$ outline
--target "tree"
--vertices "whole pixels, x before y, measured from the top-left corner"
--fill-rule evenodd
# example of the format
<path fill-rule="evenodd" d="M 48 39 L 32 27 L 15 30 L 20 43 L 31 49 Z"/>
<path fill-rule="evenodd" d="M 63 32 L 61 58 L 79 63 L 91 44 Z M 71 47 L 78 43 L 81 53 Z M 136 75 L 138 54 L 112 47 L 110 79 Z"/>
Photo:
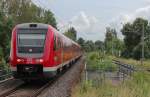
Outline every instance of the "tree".
<path fill-rule="evenodd" d="M 116 37 L 116 38 L 113 39 L 113 52 L 115 56 L 121 56 L 121 52 L 123 51 L 124 47 L 124 42 Z"/>
<path fill-rule="evenodd" d="M 145 51 L 149 51 L 147 50 L 146 49 L 149 49 L 150 45 L 149 37 L 146 37 L 150 35 L 150 26 L 148 22 L 149 21 L 141 18 L 136 18 L 134 22 L 133 20 L 133 23 L 126 23 L 125 26 L 124 24 L 122 30 L 121 31 L 124 36 L 125 49 L 123 55 L 123 56 L 128 57 L 132 57 L 139 60 L 141 57 L 141 41 L 143 30 L 144 32 L 146 41 L 145 39 L 145 41 L 144 46 L 145 44 Z M 150 54 L 149 54 L 150 52 L 145 52 L 145 56 L 147 56 L 147 58 Z"/>
<path fill-rule="evenodd" d="M 113 45 L 114 42 L 113 41 L 116 36 L 116 32 L 113 31 L 117 31 L 109 27 L 106 27 L 105 42 L 104 40 L 105 45 L 105 49 L 108 54 L 113 54 L 113 47 L 114 43 Z M 114 33 L 115 33 L 115 34 L 114 35 Z"/>
<path fill-rule="evenodd" d="M 106 53 L 109 54 L 116 55 L 116 56 L 120 55 L 121 50 L 122 51 L 124 43 L 123 45 L 123 42 L 119 39 L 118 39 L 116 30 L 114 28 L 108 27 L 106 29 L 105 41 L 104 41 Z"/>
<path fill-rule="evenodd" d="M 1 11 L 7 12 L 7 15 L 12 17 L 14 21 L 14 25 L 22 23 L 32 22 L 36 22 L 49 24 L 56 28 L 57 28 L 57 25 L 56 20 L 53 13 L 49 10 L 45 10 L 39 7 L 37 7 L 34 3 L 33 4 L 31 0 L 2 0 L 1 7 L 3 10 Z"/>
<path fill-rule="evenodd" d="M 71 27 L 72 28 L 68 29 L 69 30 L 65 32 L 64 35 L 75 41 L 76 41 L 77 37 L 77 30 L 76 32 L 75 28 Z"/>
<path fill-rule="evenodd" d="M 92 40 L 88 40 L 86 41 L 82 38 L 80 37 L 77 41 L 80 46 L 87 52 L 90 52 L 96 50 L 100 50 L 100 51 L 104 50 L 104 43 L 102 41 L 98 40 L 94 42 Z"/>
<path fill-rule="evenodd" d="M 85 41 L 84 39 L 80 37 L 77 41 L 79 45 L 83 48 Z"/>
<path fill-rule="evenodd" d="M 95 49 L 98 50 L 103 50 L 104 48 L 104 43 L 102 41 L 98 40 L 96 41 L 95 42 Z"/>
<path fill-rule="evenodd" d="M 0 47 L 2 50 L 1 54 L 2 52 L 1 56 L 2 54 L 5 59 L 8 57 L 9 51 L 9 45 L 11 33 L 12 26 L 13 24 L 12 19 L 6 16 L 5 15 L 3 12 L 0 12 Z"/>
<path fill-rule="evenodd" d="M 57 28 L 56 24 L 57 26 L 56 20 L 53 14 L 50 10 L 45 10 L 39 7 L 38 7 L 34 4 L 33 4 L 31 0 L 0 0 L 0 47 L 1 51 L 0 52 L 0 56 L 4 57 L 5 59 L 9 56 L 10 42 L 12 28 L 17 24 L 21 23 L 32 22 L 46 23 L 51 25 L 56 28 Z"/>
<path fill-rule="evenodd" d="M 57 25 L 56 20 L 53 13 L 51 11 L 47 10 L 46 12 L 45 10 L 44 17 L 44 21 L 43 22 L 47 24 L 49 24 L 56 28 L 57 28 Z"/>
<path fill-rule="evenodd" d="M 87 40 L 84 45 L 84 47 L 86 52 L 90 52 L 95 50 L 95 46 L 93 41 L 91 40 Z"/>

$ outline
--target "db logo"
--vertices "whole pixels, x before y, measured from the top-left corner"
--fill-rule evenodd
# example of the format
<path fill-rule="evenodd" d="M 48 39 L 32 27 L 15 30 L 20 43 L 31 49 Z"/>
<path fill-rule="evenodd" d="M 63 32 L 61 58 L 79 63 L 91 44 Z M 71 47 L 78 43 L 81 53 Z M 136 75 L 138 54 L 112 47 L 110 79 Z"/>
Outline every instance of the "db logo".
<path fill-rule="evenodd" d="M 29 52 L 32 52 L 32 49 L 29 49 Z"/>
<path fill-rule="evenodd" d="M 32 59 L 27 59 L 27 63 L 30 64 L 32 63 Z"/>

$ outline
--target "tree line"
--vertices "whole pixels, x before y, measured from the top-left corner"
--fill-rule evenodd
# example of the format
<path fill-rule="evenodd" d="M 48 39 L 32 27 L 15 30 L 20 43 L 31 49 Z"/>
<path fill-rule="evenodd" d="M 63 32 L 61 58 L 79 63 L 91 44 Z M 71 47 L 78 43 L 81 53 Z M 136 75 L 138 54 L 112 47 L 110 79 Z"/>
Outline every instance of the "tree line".
<path fill-rule="evenodd" d="M 103 50 L 104 48 L 104 43 L 102 41 L 98 40 L 94 42 L 91 40 L 85 40 L 81 37 L 77 38 L 77 32 L 75 28 L 74 27 L 70 27 L 65 33 L 64 31 L 64 35 L 75 41 L 79 44 L 80 44 L 80 45 L 85 52 L 89 52 L 97 50 Z"/>
<path fill-rule="evenodd" d="M 91 40 L 85 40 L 82 38 L 76 39 L 76 33 L 72 32 L 75 33 L 70 35 L 72 35 L 70 38 L 74 37 L 74 40 L 77 41 L 86 52 L 97 51 L 98 51 L 102 52 L 106 54 L 118 56 L 128 58 L 133 58 L 137 60 L 140 60 L 142 56 L 142 45 L 144 45 L 144 57 L 145 59 L 150 58 L 150 23 L 148 20 L 141 18 L 136 18 L 133 22 L 129 22 L 125 23 L 120 31 L 124 37 L 123 40 L 118 38 L 117 31 L 114 29 L 116 28 L 106 27 L 105 40 L 103 41 L 98 40 L 94 42 Z M 144 42 L 142 42 L 142 37 L 144 38 Z M 65 32 L 68 33 L 69 31 Z M 71 34 L 71 31 L 70 32 Z M 143 33 L 145 34 L 142 34 Z M 145 36 L 142 36 L 143 35 Z"/>
<path fill-rule="evenodd" d="M 119 53 L 121 56 L 121 52 L 123 48 L 123 41 L 122 41 L 119 39 L 118 38 L 116 30 L 114 28 L 108 27 L 106 29 L 105 40 L 103 41 L 99 40 L 95 41 L 89 40 L 84 40 L 84 38 L 80 37 L 77 39 L 77 32 L 74 27 L 72 27 L 70 28 L 63 34 L 75 41 L 79 44 L 80 44 L 80 45 L 85 52 L 89 52 L 98 51 L 106 54 L 110 54 L 114 55 L 119 56 Z"/>
<path fill-rule="evenodd" d="M 124 37 L 124 41 L 125 47 L 123 50 L 122 55 L 123 56 L 127 58 L 133 58 L 139 60 L 141 59 L 142 53 L 142 45 L 144 45 L 144 57 L 146 58 L 150 58 L 150 40 L 149 42 L 150 38 L 150 22 L 148 20 L 141 18 L 137 18 L 131 23 L 129 22 L 123 25 L 123 29 L 122 27 L 121 31 Z M 142 38 L 144 38 L 144 42 L 142 42 Z"/>

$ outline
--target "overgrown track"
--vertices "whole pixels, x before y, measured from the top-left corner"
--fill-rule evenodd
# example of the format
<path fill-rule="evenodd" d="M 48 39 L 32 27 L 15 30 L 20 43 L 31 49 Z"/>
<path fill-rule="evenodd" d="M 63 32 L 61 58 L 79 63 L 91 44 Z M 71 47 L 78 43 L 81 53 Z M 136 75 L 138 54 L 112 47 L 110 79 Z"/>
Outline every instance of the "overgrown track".
<path fill-rule="evenodd" d="M 5 74 L 1 73 L 0 74 L 0 84 L 8 80 L 12 79 L 12 73 L 6 73 L 8 74 L 3 73 Z M 2 72 L 1 70 L 0 72 Z"/>
<path fill-rule="evenodd" d="M 125 75 L 131 75 L 135 70 L 136 72 L 136 67 L 132 65 L 128 64 L 126 64 L 117 60 L 113 60 L 113 63 L 118 65 L 119 67 L 119 71 L 118 69 L 119 72 L 124 74 Z"/>
<path fill-rule="evenodd" d="M 49 81 L 51 82 L 38 82 L 24 83 L 17 87 L 16 87 L 13 89 L 2 94 L 0 97 L 36 97 L 45 89 L 54 81 Z"/>
<path fill-rule="evenodd" d="M 13 77 L 11 77 L 4 80 L 2 80 L 1 79 L 0 84 L 2 84 L 13 79 Z"/>

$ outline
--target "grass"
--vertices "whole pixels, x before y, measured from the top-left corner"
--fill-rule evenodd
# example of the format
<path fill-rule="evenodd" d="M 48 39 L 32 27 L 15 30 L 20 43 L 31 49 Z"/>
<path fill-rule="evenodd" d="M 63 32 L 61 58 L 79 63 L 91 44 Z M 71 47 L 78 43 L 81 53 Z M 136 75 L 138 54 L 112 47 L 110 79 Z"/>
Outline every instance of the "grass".
<path fill-rule="evenodd" d="M 96 87 L 92 85 L 92 81 L 85 81 L 81 83 L 73 90 L 72 97 L 150 97 L 150 91 L 149 93 L 150 87 L 150 74 L 146 72 L 139 72 L 134 74 L 132 79 L 130 80 L 126 80 L 122 83 L 117 85 L 113 85 L 111 81 L 107 80 L 105 81 L 101 84 Z"/>
<path fill-rule="evenodd" d="M 115 84 L 111 81 L 106 79 L 100 82 L 101 83 L 96 85 L 92 82 L 94 82 L 94 80 L 87 81 L 83 81 L 77 85 L 74 89 L 72 93 L 72 97 L 150 97 L 150 73 L 146 71 L 141 71 L 143 72 L 135 72 L 130 79 L 127 79 L 121 82 L 122 83 Z M 101 61 L 100 58 L 97 52 L 91 52 L 86 55 L 87 57 L 87 65 L 91 68 L 93 68 L 98 69 L 96 68 L 101 67 L 105 69 L 106 70 L 110 67 L 114 66 L 111 62 L 112 58 L 113 59 L 117 57 L 108 56 L 103 57 L 103 58 Z M 143 66 L 140 65 L 140 62 L 132 59 L 116 58 L 125 63 L 127 63 L 133 65 L 135 65 L 144 68 L 149 68 L 150 66 L 150 60 L 147 60 L 145 61 Z M 107 64 L 111 64 L 112 65 L 107 65 Z"/>
<path fill-rule="evenodd" d="M 86 56 L 87 68 L 89 69 L 96 70 L 111 71 L 115 71 L 116 69 L 116 65 L 112 63 L 112 62 L 111 58 L 107 57 L 108 58 L 105 57 L 101 54 L 97 52 L 90 52 L 92 53 L 87 53 Z"/>

